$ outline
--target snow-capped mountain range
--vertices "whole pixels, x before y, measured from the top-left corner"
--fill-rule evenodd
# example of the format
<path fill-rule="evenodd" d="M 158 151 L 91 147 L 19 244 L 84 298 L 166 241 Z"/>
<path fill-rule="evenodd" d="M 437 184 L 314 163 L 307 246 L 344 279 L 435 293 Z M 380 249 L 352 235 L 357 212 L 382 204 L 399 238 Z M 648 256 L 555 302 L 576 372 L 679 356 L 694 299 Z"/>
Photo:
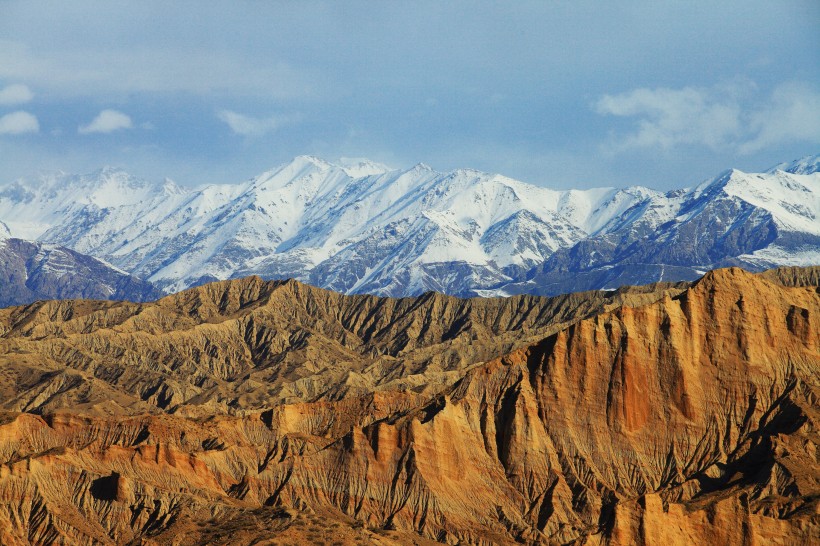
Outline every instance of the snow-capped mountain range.
<path fill-rule="evenodd" d="M 813 156 L 754 175 L 731 170 L 693 188 L 664 193 L 641 187 L 558 191 L 526 184 L 503 176 L 465 169 L 442 173 L 422 164 L 396 171 L 366 160 L 331 162 L 304 155 L 243 183 L 184 188 L 172 182 L 150 183 L 109 167 L 88 175 L 51 174 L 13 182 L 0 189 L 0 217 L 14 237 L 57 245 L 100 258 L 169 292 L 209 281 L 257 274 L 265 278 L 293 278 L 345 293 L 369 293 L 394 296 L 414 295 L 430 290 L 460 295 L 563 292 L 576 289 L 609 288 L 620 284 L 695 278 L 709 268 L 736 263 L 755 270 L 782 264 L 820 264 L 820 156 Z"/>

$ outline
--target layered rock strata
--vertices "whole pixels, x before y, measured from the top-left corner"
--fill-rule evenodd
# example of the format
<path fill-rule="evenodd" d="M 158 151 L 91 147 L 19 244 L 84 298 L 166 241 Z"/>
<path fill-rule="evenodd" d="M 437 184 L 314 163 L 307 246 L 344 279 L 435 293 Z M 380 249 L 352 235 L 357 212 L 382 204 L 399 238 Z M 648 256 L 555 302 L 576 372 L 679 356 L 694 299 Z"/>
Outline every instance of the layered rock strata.
<path fill-rule="evenodd" d="M 462 300 L 431 294 L 413 299 L 346 297 L 291 282 L 264 282 L 253 278 L 204 286 L 148 304 L 76 301 L 42 303 L 0 312 L 0 366 L 3 414 L 0 426 L 0 544 L 279 544 L 296 543 L 629 544 L 693 543 L 794 544 L 820 540 L 820 471 L 817 462 L 820 374 L 820 294 L 817 269 L 791 268 L 755 275 L 736 269 L 716 270 L 695 283 L 545 298 Z"/>

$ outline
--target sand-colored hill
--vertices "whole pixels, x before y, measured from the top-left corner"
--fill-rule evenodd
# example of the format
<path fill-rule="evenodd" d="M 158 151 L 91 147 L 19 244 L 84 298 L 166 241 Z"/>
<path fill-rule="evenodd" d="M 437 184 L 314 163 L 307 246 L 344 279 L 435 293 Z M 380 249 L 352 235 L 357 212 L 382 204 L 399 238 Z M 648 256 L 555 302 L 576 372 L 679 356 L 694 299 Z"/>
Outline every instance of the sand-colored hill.
<path fill-rule="evenodd" d="M 43 412 L 68 407 L 88 412 L 126 414 L 162 411 L 188 414 L 240 413 L 286 402 L 331 400 L 389 389 L 432 394 L 460 379 L 466 369 L 536 341 L 574 321 L 622 304 L 636 305 L 660 298 L 664 289 L 677 294 L 685 284 L 623 289 L 618 292 L 587 292 L 551 298 L 521 296 L 505 299 L 462 299 L 431 293 L 415 298 L 398 299 L 343 295 L 291 281 L 265 281 L 253 277 L 204 285 L 148 304 L 95 301 L 48 301 L 0 311 L 0 372 L 3 376 L 0 407 L 11 410 Z"/>
<path fill-rule="evenodd" d="M 434 294 L 404 299 L 344 296 L 292 282 L 265 282 L 255 278 L 211 284 L 146 304 L 80 301 L 44 302 L 0 312 L 0 527 L 1 544 L 427 544 L 676 543 L 800 544 L 820 540 L 820 472 L 817 458 L 820 381 L 820 297 L 818 269 L 789 268 L 754 276 L 739 269 L 716 270 L 694 284 L 664 285 L 557 297 L 461 300 Z"/>

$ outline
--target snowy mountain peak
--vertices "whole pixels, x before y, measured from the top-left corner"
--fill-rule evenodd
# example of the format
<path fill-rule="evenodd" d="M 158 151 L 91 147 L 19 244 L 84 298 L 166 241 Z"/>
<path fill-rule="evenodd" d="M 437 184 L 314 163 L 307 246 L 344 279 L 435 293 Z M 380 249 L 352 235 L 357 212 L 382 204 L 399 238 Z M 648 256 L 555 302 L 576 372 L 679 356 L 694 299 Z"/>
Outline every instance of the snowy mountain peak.
<path fill-rule="evenodd" d="M 292 184 L 296 181 L 310 176 L 312 174 L 320 174 L 334 168 L 330 163 L 312 156 L 303 155 L 294 157 L 291 161 L 282 164 L 251 179 L 249 182 L 252 187 L 267 189 L 281 188 L 288 184 Z"/>
<path fill-rule="evenodd" d="M 727 184 L 731 180 L 735 173 L 743 174 L 742 171 L 735 169 L 728 169 L 714 177 L 706 180 L 697 185 L 693 190 L 694 195 L 699 195 L 702 193 L 708 193 L 712 191 L 718 190 Z"/>
<path fill-rule="evenodd" d="M 184 189 L 171 179 L 166 177 L 163 181 L 162 186 L 163 190 L 168 194 L 173 195 L 178 195 L 186 192 L 186 190 Z"/>
<path fill-rule="evenodd" d="M 730 170 L 694 188 L 664 193 L 642 187 L 558 191 L 532 185 L 500 175 L 465 168 L 441 173 L 422 163 L 405 170 L 395 170 L 366 159 L 343 159 L 333 163 L 311 156 L 301 156 L 245 182 L 184 189 L 169 180 L 153 185 L 112 167 L 85 176 L 57 174 L 0 188 L 0 219 L 6 223 L 12 236 L 61 245 L 97 257 L 173 291 L 211 280 L 256 274 L 268 278 L 294 278 L 343 292 L 365 292 L 386 295 L 409 295 L 432 289 L 460 295 L 531 278 L 532 268 L 552 267 L 559 285 L 579 272 L 629 263 L 622 271 L 639 273 L 647 263 L 704 270 L 721 260 L 744 256 L 748 263 L 779 264 L 787 248 L 800 260 L 810 260 L 820 233 L 820 174 L 803 175 L 781 170 L 759 174 Z M 618 268 L 600 270 L 574 289 L 610 286 Z M 818 162 L 815 155 L 793 169 L 805 172 Z M 651 281 L 677 270 L 663 268 Z"/>
<path fill-rule="evenodd" d="M 777 169 L 772 173 L 744 173 L 740 171 L 733 171 L 729 181 L 722 187 L 725 194 L 736 197 L 751 205 L 772 215 L 773 220 L 780 230 L 820 235 L 820 176 L 815 175 L 810 177 L 797 176 L 790 171 Z"/>
<path fill-rule="evenodd" d="M 311 172 L 325 173 L 329 171 L 336 171 L 350 178 L 355 179 L 384 174 L 394 170 L 387 166 L 364 158 L 341 158 L 335 163 L 311 155 L 301 155 L 295 157 L 290 161 L 281 165 L 254 178 L 254 181 L 275 179 L 280 181 L 286 179 L 291 180 L 308 176 Z"/>
<path fill-rule="evenodd" d="M 353 178 L 362 178 L 367 176 L 380 175 L 395 170 L 385 165 L 363 158 L 350 158 L 342 157 L 337 161 L 337 165 L 345 171 L 347 175 Z"/>
<path fill-rule="evenodd" d="M 288 163 L 283 166 L 286 169 L 294 169 L 298 170 L 305 169 L 317 169 L 321 171 L 325 171 L 337 167 L 324 159 L 309 155 L 301 155 L 295 157 Z"/>
<path fill-rule="evenodd" d="M 738 200 L 770 215 L 778 229 L 786 231 L 820 234 L 820 176 L 797 176 L 790 170 L 775 168 L 765 173 L 747 173 L 737 169 L 731 169 L 695 188 L 690 196 L 697 201 L 691 201 L 688 215 L 699 214 L 704 207 L 719 200 L 727 198 Z M 798 170 L 811 164 L 811 161 L 802 160 L 783 165 Z M 684 193 L 679 196 L 684 199 L 688 196 Z M 670 192 L 666 197 L 673 197 Z"/>
<path fill-rule="evenodd" d="M 462 177 L 474 178 L 485 177 L 490 178 L 494 175 L 484 172 L 477 169 L 469 168 L 459 168 L 452 171 L 451 170 L 451 174 L 455 177 L 461 176 Z"/>
<path fill-rule="evenodd" d="M 788 172 L 794 174 L 799 174 L 806 175 L 820 172 L 820 154 L 815 154 L 798 159 L 791 162 L 787 162 L 781 163 L 771 168 L 767 173 L 772 174 L 779 170 L 779 171 Z"/>
<path fill-rule="evenodd" d="M 81 176 L 67 182 L 77 189 L 73 196 L 77 203 L 90 203 L 100 208 L 108 208 L 134 204 L 141 202 L 155 194 L 156 190 L 161 187 L 159 184 L 135 177 L 121 169 L 113 168 L 106 168 L 90 175 Z"/>
<path fill-rule="evenodd" d="M 418 172 L 431 172 L 433 171 L 432 167 L 423 162 L 419 162 L 409 169 L 408 170 L 407 172 L 415 171 Z"/>
<path fill-rule="evenodd" d="M 88 174 L 71 176 L 63 175 L 50 178 L 50 183 L 58 185 L 68 185 L 90 189 L 91 191 L 107 188 L 113 191 L 117 189 L 131 190 L 146 189 L 146 188 L 155 189 L 161 187 L 165 182 L 160 183 L 137 177 L 118 167 L 106 166 L 98 170 Z"/>

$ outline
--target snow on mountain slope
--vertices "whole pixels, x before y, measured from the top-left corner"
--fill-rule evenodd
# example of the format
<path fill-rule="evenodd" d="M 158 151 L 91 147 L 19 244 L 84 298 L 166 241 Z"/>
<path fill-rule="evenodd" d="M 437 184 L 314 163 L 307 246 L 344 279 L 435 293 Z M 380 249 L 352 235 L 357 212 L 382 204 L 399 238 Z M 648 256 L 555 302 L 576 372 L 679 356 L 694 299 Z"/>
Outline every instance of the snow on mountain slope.
<path fill-rule="evenodd" d="M 0 219 L 8 224 L 10 235 L 33 237 L 99 257 L 170 292 L 211 280 L 258 274 L 267 278 L 292 277 L 343 292 L 363 292 L 399 296 L 437 290 L 455 294 L 565 291 L 570 278 L 573 289 L 610 287 L 625 279 L 635 282 L 692 276 L 717 264 L 737 263 L 756 268 L 784 263 L 815 264 L 820 243 L 820 179 L 817 156 L 781 165 L 762 175 L 729 171 L 696 187 L 664 193 L 641 187 L 558 191 L 527 184 L 499 175 L 464 168 L 442 174 L 423 164 L 399 171 L 362 159 L 329 162 L 314 157 L 302 156 L 244 182 L 187 189 L 168 181 L 154 185 L 109 167 L 82 177 L 59 173 L 15 182 L 0 190 Z"/>
<path fill-rule="evenodd" d="M 808 156 L 789 162 L 781 163 L 770 169 L 767 173 L 772 174 L 779 170 L 790 173 L 808 175 L 820 171 L 820 154 L 817 154 Z"/>
<path fill-rule="evenodd" d="M 783 230 L 810 233 L 820 235 L 820 177 L 813 175 L 792 174 L 784 171 L 778 171 L 769 175 L 758 174 L 750 175 L 735 170 L 723 190 L 727 195 L 734 196 L 771 213 L 778 227 Z"/>
<path fill-rule="evenodd" d="M 524 292 L 552 294 L 587 288 L 600 288 L 665 280 L 690 280 L 715 267 L 740 265 L 756 271 L 780 265 L 811 265 L 820 263 L 820 173 L 801 174 L 775 169 L 769 173 L 751 174 L 732 169 L 689 190 L 676 190 L 663 195 L 654 195 L 627 210 L 601 233 L 583 240 L 574 246 L 556 251 L 542 264 L 531 269 L 522 280 L 506 284 L 484 294 L 504 295 Z M 801 173 L 812 162 L 804 160 L 793 163 Z"/>
<path fill-rule="evenodd" d="M 170 182 L 160 185 L 140 181 L 123 172 L 107 168 L 85 176 L 54 175 L 30 181 L 17 181 L 0 193 L 0 218 L 7 221 L 13 234 L 24 231 L 42 240 L 95 255 L 172 291 L 206 281 L 256 273 L 269 277 L 293 277 L 346 291 L 372 291 L 385 294 L 415 293 L 446 286 L 448 291 L 461 292 L 511 279 L 511 275 L 538 264 L 556 250 L 574 244 L 647 195 L 648 190 L 599 190 L 561 192 L 532 186 L 509 178 L 466 169 L 441 174 L 422 164 L 398 172 L 365 160 L 345 160 L 337 165 L 314 157 L 304 156 L 240 184 L 211 185 L 189 191 Z M 464 272 L 453 281 L 440 264 L 459 263 Z"/>
<path fill-rule="evenodd" d="M 365 158 L 349 158 L 343 157 L 336 162 L 345 171 L 347 175 L 353 178 L 361 178 L 374 175 L 382 174 L 394 170 L 383 164 L 375 162 Z"/>
<path fill-rule="evenodd" d="M 34 239 L 41 236 L 53 225 L 74 223 L 91 209 L 101 214 L 115 214 L 119 215 L 114 221 L 120 225 L 126 225 L 128 221 L 127 211 L 140 214 L 160 204 L 162 198 L 179 194 L 181 190 L 171 180 L 160 186 L 150 184 L 120 171 L 107 167 L 87 175 L 67 175 L 63 173 L 45 174 L 30 181 L 19 180 L 0 190 L 0 217 L 10 228 L 14 236 Z M 74 220 L 66 221 L 71 216 Z"/>
<path fill-rule="evenodd" d="M 314 220 L 315 228 L 287 244 L 280 253 L 242 272 L 249 273 L 254 269 L 270 276 L 281 270 L 283 261 L 292 262 L 291 248 L 303 253 L 306 246 L 323 249 L 326 260 L 311 271 L 308 281 L 338 290 L 399 295 L 433 289 L 456 293 L 504 281 L 538 263 L 555 250 L 572 244 L 588 235 L 579 224 L 589 223 L 588 214 L 597 213 L 605 223 L 620 211 L 617 205 L 629 206 L 639 198 L 630 193 L 611 189 L 569 193 L 539 188 L 504 177 L 471 170 L 459 170 L 444 174 L 437 173 L 423 164 L 406 171 L 356 182 L 344 194 L 348 198 Z M 441 264 L 460 264 L 463 273 L 454 281 L 450 273 L 444 273 Z"/>

